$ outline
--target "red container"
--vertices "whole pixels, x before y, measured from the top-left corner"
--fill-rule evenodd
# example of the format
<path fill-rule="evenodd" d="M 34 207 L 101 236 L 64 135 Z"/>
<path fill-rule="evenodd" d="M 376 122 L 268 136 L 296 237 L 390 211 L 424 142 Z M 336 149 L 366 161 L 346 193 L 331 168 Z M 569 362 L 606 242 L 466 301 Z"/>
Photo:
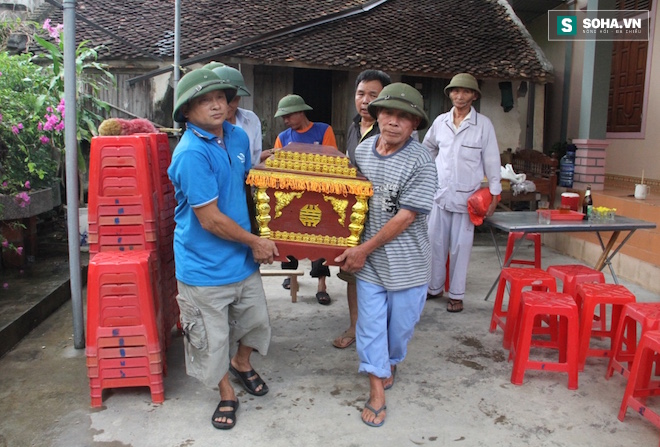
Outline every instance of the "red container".
<path fill-rule="evenodd" d="M 578 211 L 579 204 L 580 200 L 580 196 L 576 193 L 566 192 L 561 194 L 561 206 L 568 206 L 569 209 L 573 211 Z"/>

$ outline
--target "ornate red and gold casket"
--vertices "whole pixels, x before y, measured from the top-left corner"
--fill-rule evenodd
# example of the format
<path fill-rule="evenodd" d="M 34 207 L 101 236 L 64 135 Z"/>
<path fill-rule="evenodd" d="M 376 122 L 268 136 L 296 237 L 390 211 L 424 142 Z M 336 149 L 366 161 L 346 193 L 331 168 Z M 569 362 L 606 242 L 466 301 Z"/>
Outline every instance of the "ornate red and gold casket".
<path fill-rule="evenodd" d="M 333 259 L 347 248 L 358 245 L 366 217 L 368 198 L 373 195 L 372 184 L 351 165 L 347 156 L 332 147 L 312 144 L 293 143 L 277 151 L 262 163 L 250 170 L 247 181 L 255 190 L 256 219 L 259 227 L 259 236 L 276 241 L 280 256 L 275 260 L 286 261 L 286 256 L 293 256 L 298 259 L 308 258 L 313 260 L 324 258 L 327 265 L 334 265 Z"/>

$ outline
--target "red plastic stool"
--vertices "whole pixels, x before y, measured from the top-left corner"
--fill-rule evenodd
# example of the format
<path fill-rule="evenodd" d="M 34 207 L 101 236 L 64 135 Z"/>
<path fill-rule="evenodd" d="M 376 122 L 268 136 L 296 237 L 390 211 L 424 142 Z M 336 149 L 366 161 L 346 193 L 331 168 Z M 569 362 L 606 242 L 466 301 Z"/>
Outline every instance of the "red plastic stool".
<path fill-rule="evenodd" d="M 522 385 L 525 371 L 529 369 L 562 372 L 568 372 L 568 388 L 574 390 L 578 388 L 578 338 L 579 318 L 577 306 L 572 296 L 567 294 L 554 292 L 527 291 L 522 293 L 521 304 L 521 314 L 516 326 L 514 341 L 511 351 L 514 362 L 511 377 L 511 384 Z M 541 316 L 557 320 L 557 343 L 553 346 L 545 345 L 559 350 L 559 358 L 557 362 L 542 360 L 530 360 L 529 355 L 533 340 L 535 321 Z"/>
<path fill-rule="evenodd" d="M 628 407 L 630 407 L 637 413 L 641 415 L 652 423 L 660 429 L 660 415 L 646 406 L 646 398 L 652 396 L 660 395 L 660 381 L 656 380 L 652 381 L 654 365 L 660 369 L 660 331 L 647 331 L 641 338 L 633 363 L 629 378 L 624 394 L 618 418 L 620 421 L 624 421 L 625 415 Z"/>
<path fill-rule="evenodd" d="M 489 332 L 494 332 L 499 325 L 504 331 L 503 345 L 505 349 L 510 349 L 514 325 L 518 317 L 521 295 L 524 287 L 532 287 L 536 290 L 546 290 L 552 292 L 556 292 L 556 281 L 554 277 L 545 271 L 537 268 L 523 268 L 510 267 L 502 269 L 490 324 Z M 503 310 L 504 295 L 507 281 L 510 285 L 510 291 L 507 309 Z"/>
<path fill-rule="evenodd" d="M 541 237 L 540 233 L 527 233 L 524 238 L 534 242 L 534 260 L 518 259 L 511 259 L 509 266 L 516 265 L 529 265 L 539 269 L 541 268 Z M 507 261 L 512 257 L 515 241 L 522 238 L 524 233 L 522 232 L 510 232 L 508 237 L 504 260 L 504 265 L 507 265 Z"/>
<path fill-rule="evenodd" d="M 587 357 L 608 357 L 612 356 L 614 337 L 624 304 L 636 302 L 636 298 L 625 286 L 614 284 L 584 283 L 577 286 L 576 303 L 580 304 L 580 339 L 579 359 L 580 371 L 583 371 Z M 612 305 L 611 316 L 609 329 L 593 329 L 592 324 L 595 307 L 602 305 Z M 592 337 L 610 338 L 610 349 L 590 349 L 590 342 Z"/>
<path fill-rule="evenodd" d="M 567 265 L 562 265 L 548 266 L 547 271 L 562 282 L 562 292 L 570 294 L 576 299 L 576 288 L 578 284 L 589 282 L 605 283 L 604 273 L 590 267 L 578 264 L 569 264 Z M 605 330 L 607 318 L 605 305 L 600 305 L 599 316 L 594 316 L 595 321 L 594 326 L 596 329 Z M 582 307 L 578 301 L 578 308 Z"/>
<path fill-rule="evenodd" d="M 613 342 L 613 352 L 609 362 L 605 378 L 609 379 L 615 370 L 621 373 L 624 377 L 628 378 L 635 356 L 637 345 L 637 335 L 638 325 L 641 329 L 641 335 L 649 331 L 660 329 L 660 303 L 629 303 L 624 306 L 615 335 Z"/>

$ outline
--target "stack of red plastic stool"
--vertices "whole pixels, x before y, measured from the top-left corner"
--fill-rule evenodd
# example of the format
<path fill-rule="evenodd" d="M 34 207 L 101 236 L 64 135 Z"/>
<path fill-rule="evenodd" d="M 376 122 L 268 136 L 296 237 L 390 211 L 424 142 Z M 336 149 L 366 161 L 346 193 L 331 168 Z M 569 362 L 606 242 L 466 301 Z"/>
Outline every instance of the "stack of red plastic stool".
<path fill-rule="evenodd" d="M 616 331 L 613 342 L 613 351 L 608 366 L 605 377 L 608 379 L 612 376 L 614 371 L 619 371 L 625 378 L 629 377 L 629 373 L 635 356 L 638 340 L 637 341 L 638 325 L 641 331 L 640 336 L 648 331 L 660 329 L 660 303 L 627 303 L 623 308 Z"/>
<path fill-rule="evenodd" d="M 608 357 L 612 355 L 614 337 L 624 304 L 636 302 L 635 296 L 624 285 L 595 283 L 578 284 L 575 300 L 579 307 L 580 317 L 580 339 L 579 359 L 580 371 L 584 370 L 587 357 Z M 595 308 L 601 305 L 612 305 L 609 329 L 593 329 L 593 320 Z M 599 349 L 590 347 L 592 337 L 610 338 L 610 349 Z"/>
<path fill-rule="evenodd" d="M 579 318 L 577 306 L 572 296 L 564 293 L 535 291 L 527 291 L 522 293 L 521 304 L 521 314 L 515 326 L 514 341 L 511 347 L 510 356 L 514 360 L 511 378 L 511 384 L 522 385 L 525 371 L 529 369 L 549 371 L 568 372 L 568 388 L 573 390 L 578 388 L 578 338 Z M 543 343 L 533 345 L 558 349 L 559 358 L 557 362 L 530 359 L 530 350 L 533 343 L 534 328 L 539 317 L 556 321 L 557 335 L 555 342 L 551 343 Z"/>
<path fill-rule="evenodd" d="M 651 379 L 658 376 L 653 373 L 660 368 L 660 331 L 653 330 L 645 332 L 641 338 L 634 359 L 618 416 L 619 421 L 624 421 L 625 415 L 628 407 L 630 407 L 637 413 L 641 415 L 652 423 L 660 429 L 660 415 L 646 406 L 646 398 L 660 395 L 660 381 Z"/>
<path fill-rule="evenodd" d="M 173 188 L 167 176 L 167 168 L 170 162 L 169 142 L 166 133 L 157 133 L 93 138 L 90 156 L 89 215 L 89 231 L 90 253 L 94 258 L 102 253 L 109 266 L 113 257 L 120 259 L 123 253 L 144 252 L 149 255 L 153 267 L 150 279 L 153 284 L 141 299 L 151 299 L 154 318 L 145 320 L 141 324 L 154 331 L 163 357 L 171 339 L 171 330 L 178 320 L 179 310 L 176 301 L 176 282 L 174 272 L 173 240 L 175 199 Z M 89 290 L 99 280 L 92 276 L 98 274 L 90 268 L 88 275 L 88 301 L 99 295 L 97 291 Z M 88 318 L 88 333 L 95 331 L 92 318 Z M 166 372 L 166 364 L 162 361 L 161 372 Z M 126 310 L 122 308 L 114 312 Z"/>
<path fill-rule="evenodd" d="M 507 266 L 518 265 L 528 265 L 540 269 L 541 267 L 541 237 L 540 233 L 528 233 L 526 234 L 522 232 L 510 232 L 508 237 L 504 260 L 504 265 L 507 265 L 507 261 L 512 257 L 515 244 L 515 242 L 524 236 L 526 240 L 531 240 L 534 244 L 534 260 L 522 259 L 511 259 Z"/>
<path fill-rule="evenodd" d="M 605 278 L 602 272 L 587 266 L 579 264 L 569 264 L 565 265 L 560 265 L 548 266 L 547 271 L 562 282 L 562 292 L 569 294 L 576 298 L 576 290 L 578 284 L 590 282 L 605 283 Z M 593 316 L 596 321 L 595 328 L 606 329 L 606 307 L 604 304 L 600 306 L 599 316 Z M 578 301 L 578 308 L 582 307 Z"/>
<path fill-rule="evenodd" d="M 92 406 L 99 407 L 102 403 L 102 391 L 107 388 L 149 386 L 153 403 L 162 403 L 164 399 L 162 350 L 156 320 L 153 296 L 154 290 L 155 264 L 149 252 L 144 250 L 125 252 L 103 252 L 93 256 L 89 264 L 87 303 L 87 329 L 86 354 Z"/>
<path fill-rule="evenodd" d="M 502 269 L 501 273 L 490 324 L 489 332 L 494 332 L 499 325 L 504 331 L 503 343 L 504 349 L 509 349 L 513 338 L 513 330 L 518 317 L 520 304 L 520 300 L 524 287 L 530 287 L 535 289 L 533 290 L 556 292 L 556 281 L 554 277 L 545 271 L 537 268 L 523 268 L 509 267 Z M 504 293 L 508 282 L 510 285 L 510 291 L 507 309 L 504 309 Z"/>
<path fill-rule="evenodd" d="M 157 230 L 158 234 L 158 281 L 161 306 L 161 313 L 157 317 L 164 332 L 160 335 L 164 341 L 165 348 L 169 347 L 171 339 L 170 332 L 172 328 L 179 320 L 179 309 L 176 301 L 177 287 L 175 272 L 173 244 L 174 226 L 174 215 L 176 204 L 173 186 L 167 174 L 171 159 L 171 153 L 167 135 L 163 133 L 153 133 L 140 135 L 150 147 L 152 182 L 155 190 L 159 215 Z"/>

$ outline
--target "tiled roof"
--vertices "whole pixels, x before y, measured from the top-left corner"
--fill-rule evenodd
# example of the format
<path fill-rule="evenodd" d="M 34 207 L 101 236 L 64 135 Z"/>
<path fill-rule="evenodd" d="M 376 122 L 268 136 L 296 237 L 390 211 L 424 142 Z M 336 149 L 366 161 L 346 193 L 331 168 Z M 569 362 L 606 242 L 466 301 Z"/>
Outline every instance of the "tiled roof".
<path fill-rule="evenodd" d="M 377 2 L 361 0 L 251 0 L 234 1 L 220 0 L 182 0 L 181 60 L 208 55 L 220 50 L 225 55 L 253 59 L 259 63 L 304 66 L 333 69 L 360 69 L 375 67 L 394 73 L 447 78 L 458 72 L 469 72 L 481 79 L 529 79 L 539 82 L 552 82 L 552 68 L 505 0 L 393 0 Z M 150 54 L 169 59 L 173 56 L 174 26 L 174 0 L 76 0 L 76 11 L 131 43 L 133 47 L 113 39 L 81 20 L 77 20 L 77 33 L 79 37 L 106 44 L 109 50 L 103 57 L 114 59 L 145 58 Z M 336 13 L 349 11 L 376 3 L 381 4 L 365 12 L 257 43 L 249 43 L 257 37 L 302 24 L 311 25 Z M 230 44 L 231 51 L 223 51 Z"/>

